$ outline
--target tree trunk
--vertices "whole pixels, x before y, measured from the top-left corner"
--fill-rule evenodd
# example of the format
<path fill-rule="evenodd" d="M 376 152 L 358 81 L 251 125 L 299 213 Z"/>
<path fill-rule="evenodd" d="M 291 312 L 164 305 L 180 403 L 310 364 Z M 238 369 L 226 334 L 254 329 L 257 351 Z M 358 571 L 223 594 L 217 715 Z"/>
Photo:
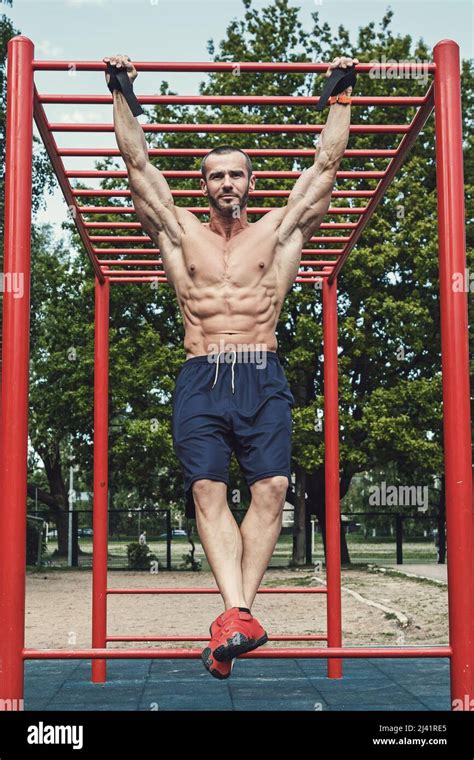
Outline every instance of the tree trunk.
<path fill-rule="evenodd" d="M 440 494 L 440 498 L 437 523 L 438 533 L 438 564 L 445 564 L 446 558 L 446 550 L 445 521 L 446 517 L 445 512 L 445 476 L 443 473 Z"/>
<path fill-rule="evenodd" d="M 295 472 L 295 487 L 296 491 L 295 495 L 294 514 L 293 539 L 293 544 L 292 565 L 305 565 L 306 561 L 306 522 L 305 475 L 304 469 L 296 465 Z"/>
<path fill-rule="evenodd" d="M 67 489 L 64 480 L 62 470 L 62 465 L 60 456 L 59 445 L 56 443 L 53 450 L 41 454 L 44 463 L 50 489 L 51 496 L 54 501 L 50 504 L 53 518 L 55 522 L 58 538 L 58 546 L 57 555 L 61 557 L 68 557 L 68 541 L 69 525 L 68 514 L 69 506 Z M 78 553 L 80 552 L 77 536 L 76 539 L 76 549 Z"/>
<path fill-rule="evenodd" d="M 321 531 L 325 553 L 326 555 L 326 520 L 325 501 L 324 478 L 324 471 L 322 468 L 314 473 L 306 475 L 306 489 L 308 493 L 308 507 L 311 514 L 316 514 Z M 350 556 L 347 545 L 346 536 L 341 522 L 340 540 L 341 550 L 341 563 L 345 565 L 351 564 Z"/>

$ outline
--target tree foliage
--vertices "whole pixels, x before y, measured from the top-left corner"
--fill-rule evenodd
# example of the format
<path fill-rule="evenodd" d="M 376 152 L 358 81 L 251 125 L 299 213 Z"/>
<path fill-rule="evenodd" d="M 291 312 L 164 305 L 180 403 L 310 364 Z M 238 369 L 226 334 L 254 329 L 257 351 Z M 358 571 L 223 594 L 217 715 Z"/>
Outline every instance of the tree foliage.
<path fill-rule="evenodd" d="M 341 496 L 347 494 L 354 474 L 394 465 L 401 483 L 428 484 L 443 470 L 441 361 L 434 120 L 432 115 L 341 272 L 338 284 Z M 181 476 L 171 443 L 171 401 L 176 373 L 184 360 L 182 319 L 173 294 L 168 286 L 122 285 L 111 288 L 110 351 L 111 485 L 118 507 L 124 494 L 132 492 L 138 503 L 182 504 Z M 55 244 L 47 228 L 35 232 L 33 272 L 31 442 L 44 464 L 55 455 L 63 468 L 69 449 L 82 468 L 84 487 L 91 488 L 92 457 L 93 327 L 93 279 L 76 231 L 68 222 L 73 244 Z M 256 9 L 250 0 L 243 0 L 242 17 L 231 21 L 221 42 L 208 41 L 208 52 L 215 61 L 330 61 L 338 54 L 356 55 L 360 60 L 432 60 L 432 52 L 423 40 L 391 32 L 393 12 L 388 8 L 381 19 L 360 27 L 354 41 L 342 23 L 335 32 L 313 12 L 311 29 L 302 25 L 298 8 L 280 0 Z M 297 402 L 294 412 L 293 465 L 306 476 L 307 506 L 324 523 L 324 434 L 317 422 L 323 411 L 322 301 L 319 289 L 295 284 L 285 302 L 277 332 L 280 355 Z M 322 124 L 327 116 L 302 106 L 286 107 L 177 106 L 160 104 L 149 110 L 150 121 L 184 123 L 200 122 Z M 289 73 L 250 73 L 237 70 L 210 74 L 198 89 L 201 94 L 318 95 L 323 84 L 320 76 Z M 154 134 L 148 137 L 150 147 L 210 148 L 225 142 L 244 148 L 315 148 L 315 135 L 290 132 L 281 134 Z M 472 227 L 473 169 L 473 61 L 462 61 L 463 106 L 468 248 L 468 268 L 473 266 Z M 415 79 L 379 79 L 361 75 L 355 95 L 422 95 L 428 87 Z M 415 116 L 415 107 L 353 107 L 353 124 L 406 124 Z M 395 148 L 402 134 L 351 134 L 348 148 Z M 304 170 L 310 159 L 255 158 L 253 170 Z M 340 170 L 384 170 L 387 158 L 344 158 Z M 160 157 L 155 163 L 163 170 L 199 169 L 200 161 L 182 157 Z M 377 179 L 339 179 L 335 189 L 374 190 Z M 257 189 L 291 189 L 294 180 L 258 179 Z M 234 460 L 231 484 L 241 489 L 243 503 L 249 503 L 246 487 Z M 332 205 L 364 205 L 367 199 L 351 200 L 334 198 Z M 97 168 L 123 168 L 119 162 L 109 159 L 97 162 Z M 127 187 L 121 179 L 103 181 L 104 189 Z M 161 95 L 174 94 L 165 80 L 156 88 Z M 179 188 L 196 188 L 196 180 L 180 180 Z M 114 205 L 108 197 L 93 202 Z M 274 205 L 274 199 L 265 199 L 261 205 Z M 437 494 L 433 492 L 432 508 L 437 507 Z"/>

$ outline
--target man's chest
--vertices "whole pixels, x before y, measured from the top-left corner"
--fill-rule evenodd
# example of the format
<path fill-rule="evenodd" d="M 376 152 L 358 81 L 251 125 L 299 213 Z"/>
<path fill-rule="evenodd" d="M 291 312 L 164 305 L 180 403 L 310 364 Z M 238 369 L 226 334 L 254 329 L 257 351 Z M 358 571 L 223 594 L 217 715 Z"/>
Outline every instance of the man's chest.
<path fill-rule="evenodd" d="M 189 278 L 197 284 L 216 284 L 227 281 L 236 285 L 247 286 L 258 283 L 263 279 L 273 278 L 274 274 L 274 266 L 277 243 L 276 235 L 264 235 L 249 228 L 229 240 L 225 240 L 203 228 L 202 234 L 195 235 L 191 238 L 184 236 L 182 242 L 182 255 L 183 265 Z"/>

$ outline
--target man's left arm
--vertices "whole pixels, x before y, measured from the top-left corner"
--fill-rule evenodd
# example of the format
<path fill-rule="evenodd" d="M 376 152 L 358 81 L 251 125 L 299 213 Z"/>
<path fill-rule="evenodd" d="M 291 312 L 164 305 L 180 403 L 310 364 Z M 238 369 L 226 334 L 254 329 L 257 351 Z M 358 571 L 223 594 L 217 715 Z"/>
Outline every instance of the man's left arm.
<path fill-rule="evenodd" d="M 351 112 L 351 105 L 337 102 L 330 106 L 328 117 L 317 144 L 313 166 L 302 172 L 291 191 L 279 229 L 279 241 L 284 252 L 286 244 L 291 256 L 295 251 L 294 244 L 303 246 L 319 227 L 328 210 L 338 168 L 348 143 Z M 358 63 L 357 59 L 343 57 L 334 59 L 327 73 L 328 77 L 334 67 L 346 67 Z M 340 95 L 350 95 L 352 90 L 350 87 Z"/>

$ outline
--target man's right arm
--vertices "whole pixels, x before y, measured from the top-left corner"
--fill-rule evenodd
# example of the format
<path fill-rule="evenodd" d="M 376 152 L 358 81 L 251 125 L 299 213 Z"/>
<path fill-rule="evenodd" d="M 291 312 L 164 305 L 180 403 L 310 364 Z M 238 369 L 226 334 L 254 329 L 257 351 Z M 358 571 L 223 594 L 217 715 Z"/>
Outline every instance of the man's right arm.
<path fill-rule="evenodd" d="M 148 148 L 143 130 L 140 124 L 131 112 L 125 98 L 121 92 L 115 90 L 113 94 L 114 102 L 114 125 L 117 144 L 126 166 L 129 178 L 129 186 L 137 217 L 148 234 L 156 241 L 159 233 L 163 233 L 172 244 L 179 245 L 181 229 L 177 219 L 174 202 L 168 183 L 160 171 L 149 162 Z"/>

